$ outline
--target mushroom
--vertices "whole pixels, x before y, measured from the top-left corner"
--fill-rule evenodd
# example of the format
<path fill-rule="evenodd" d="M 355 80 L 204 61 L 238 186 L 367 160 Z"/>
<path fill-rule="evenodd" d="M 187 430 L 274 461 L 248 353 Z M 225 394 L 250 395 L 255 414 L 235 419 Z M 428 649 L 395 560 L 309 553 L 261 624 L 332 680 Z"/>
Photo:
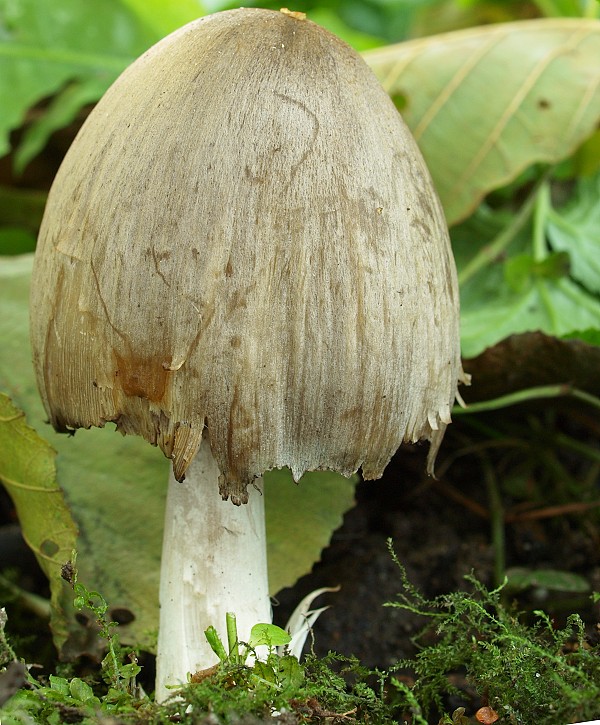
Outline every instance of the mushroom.
<path fill-rule="evenodd" d="M 289 467 L 297 482 L 306 471 L 331 469 L 348 476 L 361 468 L 364 479 L 377 479 L 402 441 L 430 440 L 429 471 L 446 428 L 462 373 L 459 349 L 459 306 L 456 273 L 442 210 L 419 150 L 394 106 L 360 56 L 342 41 L 296 12 L 240 9 L 213 14 L 186 25 L 151 48 L 119 77 L 91 113 L 66 156 L 50 192 L 36 251 L 31 298 L 31 332 L 38 385 L 51 423 L 59 432 L 114 422 L 122 434 L 138 434 L 159 447 L 172 462 L 173 475 L 168 488 L 160 594 L 157 694 L 214 661 L 201 633 L 208 624 L 221 625 L 226 611 L 235 611 L 242 639 L 256 622 L 270 620 L 261 474 L 276 467 Z"/>

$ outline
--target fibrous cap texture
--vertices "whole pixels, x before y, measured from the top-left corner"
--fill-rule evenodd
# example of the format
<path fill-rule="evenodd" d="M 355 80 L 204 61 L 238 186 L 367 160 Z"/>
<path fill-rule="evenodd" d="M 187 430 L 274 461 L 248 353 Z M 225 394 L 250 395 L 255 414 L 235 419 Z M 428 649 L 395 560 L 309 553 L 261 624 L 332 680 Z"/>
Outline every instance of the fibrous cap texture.
<path fill-rule="evenodd" d="M 360 57 L 339 39 L 301 16 L 257 9 L 238 9 L 197 20 L 159 42 L 122 74 L 91 113 L 63 162 L 49 196 L 35 260 L 31 306 L 34 361 L 43 400 L 53 425 L 60 430 L 116 423 L 121 432 L 141 435 L 171 457 L 176 477 L 182 478 L 206 431 L 221 474 L 221 494 L 244 502 L 248 483 L 268 469 L 289 465 L 296 480 L 307 470 L 333 469 L 349 476 L 361 466 L 365 478 L 378 478 L 402 441 L 432 440 L 432 457 L 448 424 L 460 370 L 457 283 L 444 217 L 420 153 L 391 101 Z"/>

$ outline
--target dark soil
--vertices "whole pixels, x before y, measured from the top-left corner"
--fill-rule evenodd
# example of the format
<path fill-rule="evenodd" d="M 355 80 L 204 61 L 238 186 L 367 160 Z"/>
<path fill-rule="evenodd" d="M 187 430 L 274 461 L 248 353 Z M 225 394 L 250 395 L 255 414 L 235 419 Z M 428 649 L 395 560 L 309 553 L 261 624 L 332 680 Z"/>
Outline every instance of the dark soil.
<path fill-rule="evenodd" d="M 346 515 L 344 525 L 335 534 L 320 563 L 292 589 L 283 590 L 278 597 L 280 605 L 275 611 L 276 622 L 282 624 L 301 596 L 319 587 L 341 585 L 340 593 L 323 595 L 321 600 L 332 606 L 315 624 L 315 651 L 320 655 L 331 649 L 346 654 L 355 654 L 367 667 L 388 667 L 400 658 L 413 656 L 415 649 L 409 640 L 424 623 L 403 610 L 382 607 L 383 603 L 393 601 L 401 586 L 399 573 L 387 550 L 386 541 L 391 536 L 399 560 L 406 568 L 410 579 L 427 597 L 467 588 L 464 576 L 472 572 L 487 586 L 494 586 L 494 549 L 491 542 L 489 520 L 449 498 L 446 487 L 456 485 L 455 490 L 486 508 L 484 484 L 478 471 L 467 472 L 463 464 L 457 480 L 436 482 L 424 477 L 424 457 L 421 451 L 405 450 L 396 455 L 381 481 L 361 483 L 357 490 L 357 506 Z M 507 566 L 565 570 L 582 574 L 596 591 L 600 588 L 600 566 L 599 531 L 595 517 L 564 514 L 559 509 L 555 518 L 528 521 L 506 526 Z M 524 607 L 529 596 L 535 597 L 535 604 L 560 612 L 571 602 L 564 594 L 546 591 L 523 593 Z M 571 603 L 586 607 L 588 616 L 593 616 L 585 598 Z"/>
<path fill-rule="evenodd" d="M 489 538 L 487 522 L 470 516 L 455 503 L 439 493 L 431 480 L 425 477 L 425 448 L 405 449 L 397 454 L 380 481 L 361 483 L 357 489 L 357 506 L 346 515 L 343 526 L 334 534 L 331 544 L 311 574 L 302 578 L 293 589 L 286 589 L 277 596 L 279 606 L 274 609 L 275 622 L 282 625 L 302 596 L 319 587 L 341 586 L 340 593 L 324 594 L 313 606 L 328 604 L 332 607 L 321 615 L 314 628 L 314 648 L 318 655 L 331 650 L 358 657 L 365 666 L 385 668 L 402 658 L 414 655 L 411 638 L 424 623 L 402 610 L 382 607 L 385 602 L 393 601 L 401 587 L 399 572 L 387 549 L 387 539 L 392 538 L 397 556 L 407 570 L 410 580 L 429 597 L 464 587 L 463 575 L 473 570 L 484 583 L 491 583 L 493 553 Z"/>

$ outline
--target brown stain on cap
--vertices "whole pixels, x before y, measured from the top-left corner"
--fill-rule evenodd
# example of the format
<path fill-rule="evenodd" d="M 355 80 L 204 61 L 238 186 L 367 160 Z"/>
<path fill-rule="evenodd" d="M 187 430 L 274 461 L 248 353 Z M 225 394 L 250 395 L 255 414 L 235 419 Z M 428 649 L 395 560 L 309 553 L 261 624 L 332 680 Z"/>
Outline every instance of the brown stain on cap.
<path fill-rule="evenodd" d="M 164 397 L 170 371 L 164 368 L 164 357 L 143 358 L 132 355 L 123 356 L 114 350 L 117 366 L 115 374 L 117 384 L 122 389 L 126 396 L 143 398 L 154 403 L 160 402 Z"/>

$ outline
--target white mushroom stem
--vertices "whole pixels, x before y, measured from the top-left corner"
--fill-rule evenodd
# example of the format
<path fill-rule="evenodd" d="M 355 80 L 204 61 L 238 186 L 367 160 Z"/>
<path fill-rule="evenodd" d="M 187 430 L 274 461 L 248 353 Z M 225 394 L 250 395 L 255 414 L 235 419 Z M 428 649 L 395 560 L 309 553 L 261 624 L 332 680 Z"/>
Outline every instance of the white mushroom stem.
<path fill-rule="evenodd" d="M 160 614 L 157 658 L 156 699 L 163 702 L 172 692 L 166 686 L 186 683 L 190 674 L 214 665 L 217 659 L 207 642 L 204 633 L 207 626 L 214 625 L 227 648 L 225 625 L 227 611 L 236 614 L 239 640 L 247 641 L 252 625 L 272 621 L 268 588 L 264 504 L 261 478 L 256 482 L 259 490 L 249 490 L 249 503 L 239 506 L 222 500 L 218 491 L 219 470 L 205 438 L 182 483 L 176 481 L 171 473 L 166 506 L 160 586 Z"/>

